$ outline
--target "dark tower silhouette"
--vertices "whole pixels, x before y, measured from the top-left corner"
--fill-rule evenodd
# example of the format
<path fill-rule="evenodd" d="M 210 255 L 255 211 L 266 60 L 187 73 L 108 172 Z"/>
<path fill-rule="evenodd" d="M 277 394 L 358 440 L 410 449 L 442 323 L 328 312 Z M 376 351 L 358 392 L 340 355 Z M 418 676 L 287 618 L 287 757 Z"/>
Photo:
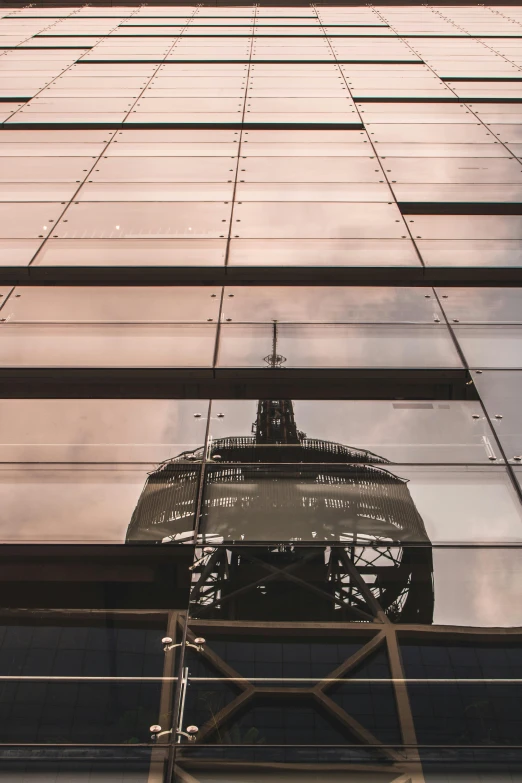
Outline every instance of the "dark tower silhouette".
<path fill-rule="evenodd" d="M 257 417 L 253 429 L 256 444 L 299 444 L 301 439 L 295 423 L 293 404 L 292 400 L 260 400 L 258 404 Z M 286 359 L 277 353 L 277 323 L 273 322 L 273 331 L 272 353 L 263 359 L 272 369 L 281 368 Z"/>
<path fill-rule="evenodd" d="M 309 438 L 297 428 L 292 400 L 287 399 L 263 399 L 258 401 L 256 420 L 252 426 L 252 435 L 214 439 L 209 443 L 204 467 L 204 448 L 181 454 L 159 466 L 149 477 L 140 497 L 128 528 L 127 542 L 181 543 L 185 540 L 193 541 L 197 500 L 200 495 L 198 541 L 202 544 L 270 544 L 279 548 L 268 557 L 292 562 L 304 556 L 303 544 L 314 542 L 310 552 L 324 551 L 324 546 L 340 547 L 339 552 L 352 550 L 351 561 L 364 560 L 365 579 L 373 580 L 375 589 L 380 595 L 386 579 L 393 578 L 386 588 L 388 611 L 396 613 L 399 596 L 403 609 L 408 603 L 403 592 L 410 593 L 414 571 L 431 594 L 431 546 L 423 522 L 410 495 L 406 480 L 382 466 L 390 464 L 388 460 L 373 453 L 329 441 Z M 322 560 L 319 579 L 337 583 L 341 594 L 348 581 L 345 558 L 330 555 Z M 286 359 L 277 352 L 278 328 L 274 322 L 272 352 L 265 360 L 271 369 L 281 369 Z M 362 556 L 360 550 L 365 547 L 384 548 L 388 553 L 384 561 L 372 556 Z M 229 581 L 231 563 L 216 551 L 216 569 L 219 559 Z M 414 556 L 408 543 L 424 544 L 425 555 Z M 423 613 L 431 614 L 433 603 L 423 595 Z M 410 621 L 416 617 L 410 595 Z"/>

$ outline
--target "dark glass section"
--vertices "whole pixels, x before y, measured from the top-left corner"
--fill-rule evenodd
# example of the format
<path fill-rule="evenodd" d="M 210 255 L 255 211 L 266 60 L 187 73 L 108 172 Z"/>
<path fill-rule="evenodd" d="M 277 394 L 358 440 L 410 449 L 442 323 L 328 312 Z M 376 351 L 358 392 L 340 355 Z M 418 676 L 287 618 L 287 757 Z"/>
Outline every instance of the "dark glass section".
<path fill-rule="evenodd" d="M 399 761 L 395 757 L 398 749 L 392 748 L 384 750 L 356 745 L 339 747 L 297 744 L 276 747 L 263 745 L 239 746 L 234 747 L 212 745 L 202 746 L 196 745 L 192 747 L 181 747 L 176 755 L 175 783 L 186 783 L 187 779 L 199 783 L 271 783 L 322 783 L 326 780 L 336 783 L 393 783 L 404 774 L 418 774 L 422 771 L 418 763 Z"/>
<path fill-rule="evenodd" d="M 243 685 L 232 700 L 220 681 L 191 681 L 185 714 L 186 719 L 191 722 L 199 720 L 198 742 L 215 744 L 246 745 L 296 745 L 319 744 L 324 745 L 359 744 L 358 725 L 351 716 L 346 719 L 339 715 L 338 705 L 329 698 L 315 697 L 311 686 L 307 689 L 289 688 L 284 685 L 266 683 L 264 688 L 248 689 Z M 356 716 L 369 710 L 367 704 L 361 705 L 354 700 L 356 707 Z M 363 720 L 367 715 L 361 714 Z"/>
<path fill-rule="evenodd" d="M 480 745 L 520 745 L 522 722 L 520 711 L 522 687 L 519 681 L 522 674 L 522 641 L 507 634 L 488 634 L 490 641 L 474 636 L 463 638 L 456 633 L 444 641 L 415 641 L 408 639 L 402 642 L 401 647 L 406 677 L 427 680 L 429 682 L 408 682 L 408 690 L 419 744 Z"/>
<path fill-rule="evenodd" d="M 341 681 L 333 684 L 325 689 L 327 695 L 349 716 L 357 721 L 370 734 L 366 739 L 371 741 L 371 734 L 381 742 L 387 744 L 401 744 L 402 738 L 398 718 L 393 687 L 389 680 L 391 674 L 386 651 L 381 648 Z M 367 681 L 358 683 L 357 678 Z"/>
<path fill-rule="evenodd" d="M 219 667 L 219 661 L 215 661 L 215 666 L 205 658 L 201 658 L 197 667 L 197 677 L 206 679 L 192 679 L 188 681 L 184 715 L 186 723 L 194 724 L 204 730 L 204 734 L 198 731 L 198 740 L 208 742 L 216 742 L 220 744 L 244 744 L 241 742 L 234 742 L 229 734 L 228 725 L 220 718 L 236 705 L 236 701 L 243 691 L 241 684 L 227 678 Z M 246 744 L 256 744 L 255 742 Z"/>
<path fill-rule="evenodd" d="M 0 674 L 12 676 L 129 677 L 162 677 L 164 660 L 160 639 L 165 635 L 166 617 L 150 615 L 141 621 L 126 621 L 124 616 L 103 618 L 98 621 L 60 618 L 55 615 L 51 618 L 31 621 L 19 616 L 8 624 L 0 624 Z"/>
<path fill-rule="evenodd" d="M 260 682 L 265 679 L 281 680 L 281 685 L 291 686 L 293 680 L 303 678 L 316 681 L 327 677 L 361 651 L 364 646 L 374 638 L 376 631 L 362 635 L 355 632 L 333 634 L 325 629 L 316 629 L 310 624 L 287 624 L 286 631 L 266 622 L 262 629 L 242 627 L 240 623 L 231 622 L 224 628 L 209 627 L 206 631 L 206 650 L 210 651 L 214 665 L 222 668 L 215 671 L 222 676 L 231 675 L 231 668 L 238 677 Z M 205 657 L 188 648 L 185 659 L 191 677 L 209 677 Z M 390 674 L 380 672 L 383 677 Z"/>
<path fill-rule="evenodd" d="M 80 781 L 89 780 L 106 783 L 118 783 L 122 781 L 136 783 L 148 783 L 152 761 L 156 752 L 146 747 L 134 747 L 130 746 L 78 748 L 72 747 L 28 747 L 8 745 L 0 748 L 0 778 L 2 782 L 23 780 L 29 783 L 46 783 L 50 780 L 65 781 Z"/>
<path fill-rule="evenodd" d="M 74 743 L 131 744 L 151 742 L 149 726 L 158 720 L 161 688 L 161 682 L 76 681 L 25 681 L 11 680 L 0 683 L 0 730 L 3 743 Z"/>
<path fill-rule="evenodd" d="M 428 679 L 449 678 L 460 680 L 483 678 L 504 679 L 522 679 L 522 636 L 511 638 L 514 634 L 489 632 L 488 636 L 493 637 L 490 642 L 473 635 L 467 640 L 456 632 L 453 637 L 440 642 L 436 637 L 431 644 L 426 641 L 406 639 L 400 643 L 406 678 L 424 678 Z"/>

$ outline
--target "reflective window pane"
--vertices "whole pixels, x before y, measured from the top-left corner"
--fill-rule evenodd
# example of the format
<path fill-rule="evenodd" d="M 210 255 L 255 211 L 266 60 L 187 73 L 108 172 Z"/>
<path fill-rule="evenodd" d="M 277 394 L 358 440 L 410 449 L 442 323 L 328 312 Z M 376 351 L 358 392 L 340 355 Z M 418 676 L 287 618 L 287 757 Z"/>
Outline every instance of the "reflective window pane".
<path fill-rule="evenodd" d="M 280 400 L 213 400 L 209 434 L 210 439 L 209 456 L 218 455 L 220 462 L 310 462 L 339 463 L 358 459 L 381 462 L 416 463 L 444 462 L 489 464 L 492 454 L 501 462 L 494 438 L 479 402 L 436 401 L 327 400 Z"/>
<path fill-rule="evenodd" d="M 442 326 L 333 326 L 319 325 L 315 327 L 303 325 L 296 326 L 284 325 L 278 328 L 278 350 L 285 359 L 285 366 L 294 367 L 460 367 L 460 361 L 447 330 Z M 273 330 L 270 326 L 224 325 L 221 331 L 218 361 L 219 367 L 267 367 L 263 357 L 270 356 L 273 349 Z"/>
<path fill-rule="evenodd" d="M 2 323 L 0 327 L 0 366 L 8 367 L 211 367 L 213 358 L 216 328 L 212 325 L 162 325 L 146 324 L 140 325 L 118 324 L 19 324 Z"/>
<path fill-rule="evenodd" d="M 236 204 L 232 221 L 234 236 L 245 238 L 286 237 L 334 238 L 373 237 L 405 238 L 405 228 L 400 214 L 396 206 L 392 204 L 359 203 L 351 205 L 349 210 L 342 204 L 319 202 L 300 203 L 284 202 L 245 202 Z"/>
<path fill-rule="evenodd" d="M 140 322 L 144 323 L 171 322 L 205 322 L 217 320 L 219 308 L 220 287 L 96 287 L 92 286 L 80 287 L 26 287 L 15 288 L 4 307 L 3 316 L 8 322 L 43 323 L 97 323 Z"/>
<path fill-rule="evenodd" d="M 446 544 L 522 542 L 522 509 L 510 479 L 504 468 L 490 466 L 473 468 L 405 466 L 383 467 L 368 463 L 326 467 L 317 465 L 215 465 L 207 467 L 204 490 L 200 531 L 209 544 L 218 541 L 242 542 L 271 541 L 305 542 L 322 541 L 368 544 L 406 542 Z"/>
<path fill-rule="evenodd" d="M 483 287 L 478 289 L 468 288 L 456 288 L 438 289 L 438 294 L 444 310 L 450 322 L 473 323 L 488 323 L 497 324 L 522 323 L 522 290 L 515 288 L 487 288 Z"/>
<path fill-rule="evenodd" d="M 244 287 L 225 288 L 222 312 L 222 320 L 238 322 L 276 322 L 371 323 L 383 322 L 388 323 L 431 323 L 441 320 L 442 316 L 432 290 L 427 288 L 331 287 L 309 287 L 289 288 L 272 286 Z"/>
<path fill-rule="evenodd" d="M 4 543 L 62 544 L 123 544 L 125 540 L 136 541 L 161 540 L 164 536 L 189 531 L 193 528 L 198 472 L 196 467 L 173 466 L 169 471 L 172 476 L 179 475 L 181 492 L 186 513 L 183 520 L 169 519 L 168 531 L 164 533 L 162 527 L 165 510 L 158 516 L 151 511 L 151 497 L 154 493 L 154 485 L 149 485 L 150 473 L 157 466 L 145 463 L 129 466 L 99 463 L 95 465 L 89 464 L 24 465 L 15 463 L 10 465 L 4 465 L 0 471 L 0 491 L 3 514 L 0 529 L 0 540 Z M 151 524 L 137 524 L 144 518 Z"/>
<path fill-rule="evenodd" d="M 487 411 L 496 433 L 506 453 L 506 457 L 515 464 L 522 464 L 522 416 L 519 402 L 522 389 L 522 373 L 518 371 L 493 371 L 473 372 L 472 377 Z"/>
<path fill-rule="evenodd" d="M 516 326 L 454 326 L 453 330 L 469 366 L 476 368 L 522 368 L 522 327 Z"/>
<path fill-rule="evenodd" d="M 169 400 L 53 399 L 4 399 L 0 408 L 0 452 L 2 462 L 24 463 L 89 462 L 136 463 L 162 462 L 189 452 L 195 452 L 203 448 L 209 403 L 205 400 Z"/>

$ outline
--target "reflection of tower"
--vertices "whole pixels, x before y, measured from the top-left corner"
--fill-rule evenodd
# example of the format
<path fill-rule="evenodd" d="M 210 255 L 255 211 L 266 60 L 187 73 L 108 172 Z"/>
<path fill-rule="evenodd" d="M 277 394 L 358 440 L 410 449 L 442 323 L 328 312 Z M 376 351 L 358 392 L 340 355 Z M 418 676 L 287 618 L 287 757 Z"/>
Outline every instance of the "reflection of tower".
<path fill-rule="evenodd" d="M 201 469 L 205 449 L 182 454 L 163 464 L 149 476 L 132 517 L 126 541 L 180 542 L 189 536 L 192 542 L 196 499 L 200 495 L 198 540 L 203 544 L 222 543 L 241 544 L 268 543 L 279 546 L 268 559 L 297 561 L 304 553 L 304 549 L 294 550 L 291 545 L 313 542 L 316 552 L 324 552 L 324 546 L 336 546 L 335 554 L 322 555 L 322 566 L 314 572 L 319 579 L 330 583 L 330 589 L 345 602 L 348 594 L 353 597 L 354 582 L 346 570 L 359 564 L 363 580 L 381 595 L 386 582 L 387 607 L 391 613 L 397 612 L 398 600 L 403 608 L 418 576 L 431 594 L 431 550 L 423 522 L 410 495 L 407 482 L 384 467 L 390 461 L 369 451 L 356 449 L 334 442 L 308 438 L 297 428 L 292 400 L 287 399 L 264 399 L 258 401 L 257 414 L 250 436 L 228 437 L 213 440 L 209 443 L 203 475 Z M 216 551 L 215 567 L 222 575 L 217 579 L 213 565 L 204 569 L 215 586 L 225 580 L 230 588 L 231 563 Z M 272 352 L 265 360 L 271 369 L 279 369 L 287 359 L 277 353 L 278 329 L 274 322 Z M 423 544 L 424 554 L 413 557 L 411 547 L 400 546 L 408 543 Z M 433 599 L 427 601 L 423 588 L 423 612 L 431 613 Z M 410 595 L 408 615 L 415 618 Z M 215 594 L 223 595 L 223 583 Z"/>

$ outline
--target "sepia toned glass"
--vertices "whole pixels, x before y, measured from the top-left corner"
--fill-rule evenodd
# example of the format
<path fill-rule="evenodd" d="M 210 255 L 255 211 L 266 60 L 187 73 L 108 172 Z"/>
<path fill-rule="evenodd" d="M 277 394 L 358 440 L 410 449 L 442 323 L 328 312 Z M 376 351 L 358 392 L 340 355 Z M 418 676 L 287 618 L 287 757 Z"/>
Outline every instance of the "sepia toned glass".
<path fill-rule="evenodd" d="M 26 6 L 5 0 L 0 12 L 0 719 L 0 783 L 522 783 L 520 676 L 522 669 L 522 445 L 520 409 L 522 340 L 522 9 L 516 5 L 146 5 Z"/>

